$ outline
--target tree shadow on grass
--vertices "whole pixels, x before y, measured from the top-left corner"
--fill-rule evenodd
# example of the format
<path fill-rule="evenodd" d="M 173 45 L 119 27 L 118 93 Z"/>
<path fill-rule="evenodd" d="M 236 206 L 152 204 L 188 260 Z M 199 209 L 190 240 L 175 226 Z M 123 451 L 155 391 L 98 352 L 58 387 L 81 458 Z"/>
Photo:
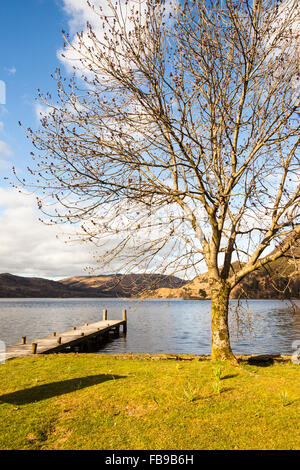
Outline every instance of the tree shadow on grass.
<path fill-rule="evenodd" d="M 65 394 L 98 384 L 102 383 L 109 380 L 113 380 L 125 378 L 125 376 L 106 374 L 102 374 L 98 375 L 95 375 L 70 379 L 58 382 L 53 382 L 14 392 L 0 396 L 0 402 L 11 403 L 9 404 L 20 405 L 29 404 Z"/>
<path fill-rule="evenodd" d="M 220 380 L 224 380 L 237 377 L 239 374 L 228 374 L 222 377 L 221 378 Z"/>
<path fill-rule="evenodd" d="M 193 401 L 195 402 L 200 401 L 212 399 L 214 399 L 222 394 L 226 392 L 229 392 L 234 390 L 234 388 L 230 387 L 225 387 L 220 390 L 220 393 L 211 393 L 207 395 L 199 396 L 192 400 Z"/>
<path fill-rule="evenodd" d="M 280 360 L 281 356 L 279 355 L 274 355 L 276 354 L 272 355 L 259 355 L 250 357 L 247 361 L 249 365 L 252 365 L 260 367 L 267 367 L 272 366 L 275 362 L 276 360 Z"/>
<path fill-rule="evenodd" d="M 296 398 L 298 399 L 290 400 L 289 400 L 287 404 L 283 405 L 286 407 L 294 404 L 295 403 L 300 401 L 300 398 Z"/>

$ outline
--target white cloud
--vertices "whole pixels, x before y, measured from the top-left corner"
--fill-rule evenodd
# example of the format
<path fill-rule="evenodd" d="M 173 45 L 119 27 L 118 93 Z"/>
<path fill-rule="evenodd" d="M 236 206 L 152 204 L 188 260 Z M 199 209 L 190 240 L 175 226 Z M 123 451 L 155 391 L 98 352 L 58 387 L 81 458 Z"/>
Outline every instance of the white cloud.
<path fill-rule="evenodd" d="M 0 188 L 0 225 L 6 229 L 0 231 L 0 272 L 9 272 L 13 274 L 38 276 L 57 279 L 70 276 L 88 274 L 83 270 L 88 266 L 94 265 L 94 261 L 90 251 L 90 246 L 74 242 L 66 244 L 63 240 L 63 233 L 75 233 L 74 227 L 46 226 L 38 220 L 39 213 L 35 206 L 34 196 L 26 196 L 10 189 Z"/>
<path fill-rule="evenodd" d="M 88 21 L 97 30 L 97 37 L 103 39 L 103 33 L 96 26 L 99 21 L 98 15 L 90 8 L 85 0 L 63 0 L 63 7 L 66 13 L 69 17 L 69 21 L 68 23 L 70 36 L 74 36 L 71 42 L 71 45 L 66 48 L 67 49 L 59 50 L 57 54 L 58 58 L 62 61 L 69 72 L 71 72 L 75 61 L 77 68 L 79 65 L 78 61 L 81 59 L 81 55 L 71 47 L 78 47 L 78 40 L 76 33 L 83 31 L 84 40 L 85 44 L 91 45 L 91 42 L 87 35 L 86 24 Z M 104 7 L 104 13 L 108 13 L 108 6 L 107 3 Z M 98 0 L 97 0 L 92 3 L 98 6 L 102 4 Z"/>
<path fill-rule="evenodd" d="M 97 19 L 97 16 L 87 4 L 86 0 L 63 0 L 63 4 L 64 11 L 70 16 L 69 23 L 70 34 L 74 34 L 79 31 L 85 28 L 87 20 L 93 25 Z M 99 6 L 101 2 L 97 1 Z"/>
<path fill-rule="evenodd" d="M 289 51 L 296 53 L 296 49 L 298 44 L 298 36 L 300 24 L 299 13 L 300 10 L 298 0 L 286 0 L 278 5 L 276 12 L 276 19 L 270 29 L 269 33 L 268 44 L 271 45 L 272 41 L 276 40 L 276 49 L 285 47 L 286 41 L 289 47 Z"/>
<path fill-rule="evenodd" d="M 147 3 L 141 0 L 119 0 L 115 2 L 112 0 L 92 0 L 91 4 L 95 7 L 94 10 L 88 6 L 86 0 L 63 0 L 64 11 L 69 15 L 69 32 L 71 36 L 70 44 L 63 50 L 59 50 L 57 54 L 59 59 L 63 62 L 68 71 L 72 72 L 74 66 L 79 70 L 90 76 L 95 73 L 104 80 L 107 78 L 107 72 L 101 69 L 101 63 L 93 64 L 93 70 L 88 69 L 91 64 L 89 59 L 91 55 L 89 48 L 93 49 L 94 44 L 89 35 L 86 24 L 87 22 L 92 26 L 93 32 L 97 39 L 97 47 L 101 48 L 100 43 L 108 45 L 109 40 L 114 36 L 113 30 L 121 32 L 121 28 L 120 23 L 127 32 L 135 30 L 135 24 L 131 18 L 133 10 L 135 18 L 139 18 L 140 25 L 146 24 L 147 12 Z M 114 39 L 115 45 L 114 50 L 109 51 L 110 59 L 117 62 L 122 69 L 127 68 L 131 70 L 132 64 L 128 58 L 126 48 L 123 43 L 116 38 Z M 166 19 L 170 10 L 175 8 L 176 1 L 167 0 L 164 6 Z M 114 16 L 113 8 L 121 22 L 114 24 Z M 105 24 L 104 17 L 108 20 L 109 26 Z M 82 33 L 80 40 L 76 34 L 76 33 Z M 108 48 L 104 50 L 108 54 Z"/>
<path fill-rule="evenodd" d="M 6 159 L 14 154 L 10 146 L 5 142 L 1 140 L 0 141 L 0 172 L 8 170 L 12 165 L 10 161 Z M 4 123 L 0 122 L 0 132 L 3 128 L 3 124 Z"/>
<path fill-rule="evenodd" d="M 5 171 L 7 171 L 12 165 L 10 161 L 6 159 L 14 154 L 10 146 L 5 142 L 0 140 L 0 172 Z M 3 123 L 0 122 L 0 131 L 1 131 L 3 127 Z"/>
<path fill-rule="evenodd" d="M 44 117 L 45 117 L 51 112 L 51 108 L 48 106 L 42 103 L 37 102 L 35 103 L 34 104 L 34 109 L 37 120 L 39 121 Z"/>
<path fill-rule="evenodd" d="M 10 156 L 14 153 L 13 152 L 10 146 L 5 142 L 0 140 L 0 159 L 4 157 Z M 0 128 L 1 130 L 1 126 Z"/>
<path fill-rule="evenodd" d="M 12 67 L 4 67 L 4 69 L 7 73 L 11 75 L 15 75 L 17 71 L 17 70 L 14 66 Z"/>
<path fill-rule="evenodd" d="M 3 103 L 2 105 L 0 100 L 0 116 L 1 118 L 6 115 L 8 114 L 8 110 L 7 109 L 4 105 Z M 1 84 L 2 83 L 3 83 L 0 79 L 0 86 Z M 5 103 L 5 100 L 4 101 Z"/>

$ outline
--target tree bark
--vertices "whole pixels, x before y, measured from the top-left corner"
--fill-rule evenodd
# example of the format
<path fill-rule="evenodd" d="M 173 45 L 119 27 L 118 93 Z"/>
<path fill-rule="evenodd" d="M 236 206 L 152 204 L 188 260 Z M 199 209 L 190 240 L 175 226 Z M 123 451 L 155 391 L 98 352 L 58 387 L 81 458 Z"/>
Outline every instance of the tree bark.
<path fill-rule="evenodd" d="M 228 319 L 229 297 L 231 289 L 229 285 L 224 281 L 211 280 L 210 285 L 211 283 L 211 356 L 212 360 L 229 360 L 235 363 L 237 363 L 236 359 L 231 349 L 228 324 Z"/>

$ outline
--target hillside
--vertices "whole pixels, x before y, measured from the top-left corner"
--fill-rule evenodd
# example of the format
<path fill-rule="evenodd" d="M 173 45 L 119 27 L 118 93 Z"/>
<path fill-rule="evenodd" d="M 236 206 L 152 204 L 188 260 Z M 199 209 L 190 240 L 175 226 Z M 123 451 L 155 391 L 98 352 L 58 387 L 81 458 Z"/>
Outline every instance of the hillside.
<path fill-rule="evenodd" d="M 8 273 L 5 273 L 0 275 L 0 298 L 24 298 L 22 297 L 31 298 L 29 297 L 35 298 L 39 297 L 50 298 L 59 297 L 57 298 L 70 297 L 76 297 L 83 296 L 82 290 L 78 290 L 71 289 L 67 286 L 65 286 L 59 282 L 41 278 L 16 276 Z"/>
<path fill-rule="evenodd" d="M 242 282 L 233 290 L 232 295 L 235 298 L 239 297 L 257 298 L 255 299 L 268 298 L 300 298 L 300 261 L 292 258 L 282 258 L 272 263 L 268 266 L 250 274 L 242 280 Z M 300 251 L 299 247 L 297 256 L 300 256 Z"/>
<path fill-rule="evenodd" d="M 287 257 L 281 258 L 271 263 L 266 267 L 260 269 L 246 276 L 239 285 L 234 288 L 231 294 L 232 299 L 238 297 L 255 299 L 282 298 L 300 298 L 300 242 L 295 246 L 287 255 Z M 200 299 L 210 298 L 210 294 L 207 273 L 204 273 L 179 288 L 173 289 L 157 289 L 146 294 L 148 298 L 167 298 Z M 274 252 L 279 248 L 275 248 Z"/>
<path fill-rule="evenodd" d="M 103 276 L 84 276 L 67 278 L 60 281 L 54 281 L 42 278 L 16 276 L 8 273 L 0 274 L 0 298 L 52 298 L 89 297 L 130 297 L 139 293 L 146 289 L 180 287 L 186 282 L 173 276 L 135 274 L 125 275 L 120 274 Z"/>
<path fill-rule="evenodd" d="M 143 295 L 144 291 L 146 291 L 157 289 L 178 289 L 187 283 L 178 277 L 155 274 L 127 274 L 125 275 L 119 274 L 113 275 L 91 276 L 81 276 L 64 279 L 60 281 L 62 284 L 70 288 L 92 289 L 96 296 L 100 292 L 101 296 L 122 297 L 129 297 L 139 295 Z"/>

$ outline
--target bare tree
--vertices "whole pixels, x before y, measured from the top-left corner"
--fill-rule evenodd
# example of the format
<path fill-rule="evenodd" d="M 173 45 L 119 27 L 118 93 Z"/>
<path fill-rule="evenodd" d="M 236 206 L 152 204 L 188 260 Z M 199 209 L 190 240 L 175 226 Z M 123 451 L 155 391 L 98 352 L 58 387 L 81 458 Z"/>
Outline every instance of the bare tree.
<path fill-rule="evenodd" d="M 299 137 L 297 110 L 298 59 L 296 45 L 297 1 L 253 0 L 191 0 L 175 3 L 153 0 L 108 0 L 105 9 L 87 2 L 100 22 L 73 38 L 65 34 L 65 57 L 73 61 L 74 77 L 68 82 L 57 69 L 55 74 L 58 90 L 57 102 L 48 95 L 39 94 L 47 108 L 41 119 L 41 129 L 27 132 L 37 150 L 30 178 L 22 184 L 36 188 L 39 207 L 46 214 L 53 212 L 50 221 L 73 223 L 79 226 L 78 236 L 106 248 L 101 262 L 124 261 L 124 267 L 172 273 L 198 272 L 204 259 L 207 266 L 211 293 L 211 342 L 213 359 L 234 359 L 230 344 L 228 326 L 229 293 L 246 275 L 283 256 L 300 236 L 299 213 L 299 183 L 297 179 L 299 164 L 296 153 Z"/>

